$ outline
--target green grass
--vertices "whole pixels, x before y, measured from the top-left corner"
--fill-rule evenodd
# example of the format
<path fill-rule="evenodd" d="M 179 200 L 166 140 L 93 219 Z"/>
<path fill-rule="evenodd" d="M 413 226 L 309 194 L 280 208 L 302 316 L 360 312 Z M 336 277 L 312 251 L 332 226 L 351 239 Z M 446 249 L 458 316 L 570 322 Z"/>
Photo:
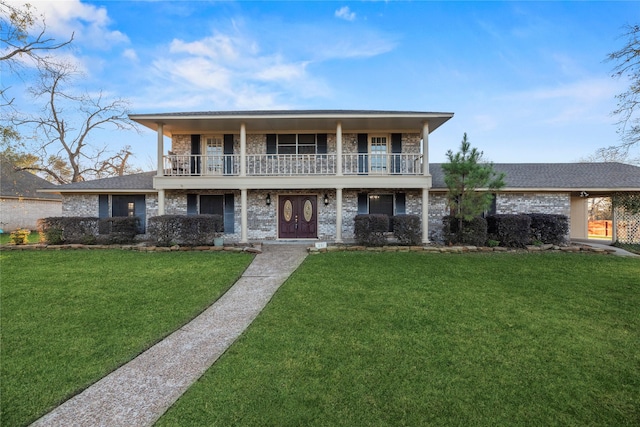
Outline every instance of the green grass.
<path fill-rule="evenodd" d="M 32 231 L 28 238 L 28 242 L 31 243 L 39 243 L 40 239 L 40 234 L 36 231 Z M 0 233 L 0 245 L 10 243 L 10 233 L 6 232 L 8 233 Z"/>
<path fill-rule="evenodd" d="M 557 425 L 638 425 L 640 421 L 640 261 L 613 256 L 566 254 L 479 254 L 457 255 L 407 253 L 360 253 L 344 252 L 309 257 L 277 294 L 248 330 L 198 382 L 158 421 L 159 426 L 338 426 L 431 425 L 436 426 Z"/>
<path fill-rule="evenodd" d="M 190 252 L 153 253 L 113 250 L 80 251 L 0 251 L 1 283 L 1 314 L 2 332 L 0 354 L 1 391 L 0 426 L 18 426 L 27 424 L 129 360 L 194 317 L 218 298 L 242 273 L 252 258 L 246 254 Z"/>

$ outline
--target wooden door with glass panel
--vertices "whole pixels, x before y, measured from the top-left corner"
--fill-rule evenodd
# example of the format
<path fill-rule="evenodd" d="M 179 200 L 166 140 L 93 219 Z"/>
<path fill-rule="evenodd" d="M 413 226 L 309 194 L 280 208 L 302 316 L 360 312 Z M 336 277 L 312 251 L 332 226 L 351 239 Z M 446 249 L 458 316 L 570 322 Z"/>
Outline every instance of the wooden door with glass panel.
<path fill-rule="evenodd" d="M 281 195 L 279 198 L 279 230 L 278 237 L 282 239 L 313 238 L 317 238 L 317 196 L 313 195 Z"/>

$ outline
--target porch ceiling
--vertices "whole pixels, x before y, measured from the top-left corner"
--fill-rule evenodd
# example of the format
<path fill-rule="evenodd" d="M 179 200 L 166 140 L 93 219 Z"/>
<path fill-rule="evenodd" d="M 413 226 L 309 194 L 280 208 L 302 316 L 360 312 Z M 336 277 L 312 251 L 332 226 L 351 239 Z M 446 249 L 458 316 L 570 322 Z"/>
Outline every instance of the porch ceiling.
<path fill-rule="evenodd" d="M 249 111 L 137 114 L 128 116 L 133 120 L 152 130 L 157 130 L 158 123 L 164 123 L 163 131 L 165 135 L 170 137 L 174 134 L 186 134 L 195 132 L 238 133 L 242 123 L 245 123 L 247 133 L 275 133 L 287 131 L 307 131 L 332 133 L 336 131 L 337 122 L 341 120 L 343 133 L 385 130 L 400 132 L 422 132 L 423 122 L 428 122 L 430 133 L 448 120 L 453 117 L 453 113 L 415 112 L 375 111 L 349 111 L 337 110 L 333 111 L 315 110 L 313 111 Z"/>

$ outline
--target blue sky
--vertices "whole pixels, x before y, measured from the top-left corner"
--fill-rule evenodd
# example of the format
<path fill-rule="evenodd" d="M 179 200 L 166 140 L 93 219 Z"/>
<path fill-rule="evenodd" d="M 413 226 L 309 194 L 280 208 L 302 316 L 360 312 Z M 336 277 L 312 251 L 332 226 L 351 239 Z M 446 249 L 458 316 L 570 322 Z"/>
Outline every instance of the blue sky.
<path fill-rule="evenodd" d="M 600 148 L 619 143 L 614 117 L 615 95 L 625 90 L 629 82 L 610 78 L 612 64 L 603 62 L 607 54 L 623 46 L 622 25 L 640 22 L 640 8 L 637 2 L 367 2 L 150 1 L 31 1 L 45 15 L 50 33 L 61 40 L 75 30 L 74 48 L 64 54 L 85 71 L 84 87 L 91 92 L 100 88 L 110 95 L 129 98 L 134 113 L 263 109 L 372 109 L 453 112 L 456 116 L 430 136 L 430 160 L 444 162 L 447 149 L 457 150 L 463 134 L 493 162 L 576 162 Z M 98 142 L 111 141 L 115 152 L 122 144 L 130 144 L 142 169 L 155 167 L 155 133 L 146 130 L 141 133 L 103 132 Z"/>

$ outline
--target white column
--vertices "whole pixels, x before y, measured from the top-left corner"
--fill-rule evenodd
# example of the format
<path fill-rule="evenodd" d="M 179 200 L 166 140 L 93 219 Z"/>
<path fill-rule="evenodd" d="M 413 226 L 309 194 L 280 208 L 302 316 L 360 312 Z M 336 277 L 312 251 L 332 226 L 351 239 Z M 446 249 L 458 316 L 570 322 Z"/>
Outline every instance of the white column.
<path fill-rule="evenodd" d="M 242 188 L 241 191 L 241 239 L 240 243 L 248 243 L 248 233 L 247 226 L 248 228 L 247 211 L 247 188 Z"/>
<path fill-rule="evenodd" d="M 342 188 L 336 188 L 336 232 L 335 243 L 342 243 L 342 222 L 343 218 L 342 205 Z"/>
<path fill-rule="evenodd" d="M 428 188 L 423 188 L 422 191 L 422 244 L 429 244 L 428 232 L 429 214 L 429 192 Z"/>
<path fill-rule="evenodd" d="M 240 130 L 240 176 L 246 176 L 246 124 L 242 122 Z"/>
<path fill-rule="evenodd" d="M 429 125 L 428 121 L 423 123 L 423 128 L 422 132 L 423 136 L 423 175 L 428 176 L 429 174 L 429 145 L 428 141 L 429 135 Z"/>
<path fill-rule="evenodd" d="M 337 167 L 336 174 L 338 176 L 342 176 L 343 172 L 342 161 L 343 150 L 342 149 L 342 122 L 338 120 L 336 130 L 336 169 Z"/>
<path fill-rule="evenodd" d="M 164 144 L 163 127 L 163 123 L 159 122 L 157 125 L 157 176 L 164 176 L 164 162 L 163 158 L 164 154 Z"/>
<path fill-rule="evenodd" d="M 164 215 L 165 213 L 165 190 L 163 189 L 159 189 L 158 192 L 158 215 Z"/>

